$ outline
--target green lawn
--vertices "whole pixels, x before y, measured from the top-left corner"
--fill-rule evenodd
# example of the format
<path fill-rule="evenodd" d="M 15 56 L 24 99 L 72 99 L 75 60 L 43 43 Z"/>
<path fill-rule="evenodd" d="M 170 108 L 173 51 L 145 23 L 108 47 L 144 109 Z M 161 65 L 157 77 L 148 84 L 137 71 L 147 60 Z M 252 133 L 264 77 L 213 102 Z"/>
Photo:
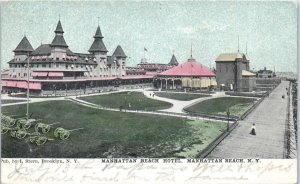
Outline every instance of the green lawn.
<path fill-rule="evenodd" d="M 155 95 L 161 97 L 173 99 L 177 100 L 186 101 L 193 100 L 199 98 L 208 97 L 212 95 L 201 94 L 197 94 L 183 93 L 177 93 L 161 92 L 156 92 Z"/>
<path fill-rule="evenodd" d="M 122 92 L 118 93 L 114 93 L 102 95 L 84 97 L 80 97 L 81 100 L 83 100 L 109 108 L 118 108 L 122 105 L 124 109 L 137 110 L 153 111 L 157 110 L 166 109 L 172 107 L 172 104 L 170 103 L 152 99 L 145 97 L 143 93 L 139 92 Z"/>
<path fill-rule="evenodd" d="M 26 102 L 26 100 L 13 100 L 7 99 L 5 100 L 1 100 L 1 104 L 5 104 L 14 103 L 22 102 Z"/>
<path fill-rule="evenodd" d="M 253 105 L 256 100 L 255 98 L 251 98 L 231 97 L 220 97 L 222 98 L 217 98 L 206 100 L 185 109 L 186 111 L 193 113 L 202 113 L 212 115 L 227 115 L 227 111 L 229 107 L 230 115 L 233 116 L 239 116 L 239 117 L 243 114 Z"/>
<path fill-rule="evenodd" d="M 60 122 L 60 124 L 54 125 L 54 128 L 61 127 L 68 129 L 83 128 L 85 129 L 72 132 L 68 140 L 60 140 L 56 138 L 54 141 L 48 141 L 45 145 L 39 146 L 32 144 L 24 139 L 20 140 L 11 137 L 9 133 L 1 135 L 2 139 L 2 156 L 7 158 L 16 157 L 25 158 L 30 157 L 35 158 L 46 157 L 57 158 L 68 157 L 72 158 L 76 157 L 81 158 L 118 157 L 156 157 L 160 158 L 165 157 L 195 157 L 202 149 L 219 135 L 225 128 L 226 123 L 214 122 L 193 121 L 180 118 L 164 116 L 136 114 L 132 113 L 107 111 L 87 107 L 68 101 L 50 101 L 30 104 L 30 113 L 33 113 L 34 118 L 42 118 L 44 123 Z M 26 105 L 19 105 L 15 106 L 4 107 L 3 109 L 10 114 L 25 114 Z M 53 138 L 53 128 L 48 135 Z M 30 128 L 28 132 L 33 132 L 34 128 Z M 195 150 L 191 152 L 186 150 Z"/>

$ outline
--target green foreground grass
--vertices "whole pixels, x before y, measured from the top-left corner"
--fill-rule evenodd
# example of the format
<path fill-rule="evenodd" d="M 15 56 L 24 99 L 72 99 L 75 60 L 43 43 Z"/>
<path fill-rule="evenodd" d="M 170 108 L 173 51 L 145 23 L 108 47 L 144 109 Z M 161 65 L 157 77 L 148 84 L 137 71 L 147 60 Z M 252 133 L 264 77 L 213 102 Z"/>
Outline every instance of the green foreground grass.
<path fill-rule="evenodd" d="M 26 100 L 12 100 L 8 99 L 6 100 L 1 100 L 1 104 L 5 104 L 14 103 L 22 102 L 26 102 Z"/>
<path fill-rule="evenodd" d="M 152 99 L 145 97 L 144 93 L 138 92 L 121 92 L 119 93 L 114 93 L 102 95 L 83 97 L 78 98 L 80 99 L 92 103 L 100 105 L 103 107 L 110 108 L 120 108 L 121 105 L 124 109 L 137 110 L 153 111 L 157 110 L 166 109 L 172 107 L 172 104 L 170 103 Z"/>
<path fill-rule="evenodd" d="M 217 98 L 206 100 L 185 109 L 186 111 L 193 113 L 202 113 L 210 115 L 222 115 L 226 116 L 228 108 L 229 108 L 230 114 L 232 116 L 236 116 L 240 117 L 243 114 L 255 103 L 256 99 L 255 98 L 251 98 L 231 97 L 220 97 L 222 98 Z"/>
<path fill-rule="evenodd" d="M 68 129 L 85 128 L 82 130 L 71 132 L 69 140 L 62 140 L 56 139 L 48 142 L 42 146 L 38 146 L 25 140 L 19 140 L 10 136 L 9 133 L 1 135 L 2 139 L 2 157 L 7 158 L 17 157 L 24 158 L 39 158 L 43 157 L 60 158 L 67 157 L 72 158 L 76 157 L 81 158 L 131 157 L 149 157 L 153 158 L 172 157 L 194 157 L 207 145 L 225 130 L 226 124 L 221 122 L 193 121 L 174 117 L 117 112 L 100 110 L 87 107 L 68 101 L 49 101 L 30 104 L 30 113 L 33 113 L 34 118 L 42 118 L 44 123 L 60 122 L 60 124 L 53 125 L 49 135 L 53 137 L 54 128 L 61 127 Z M 26 112 L 26 105 L 11 106 L 4 107 L 4 110 L 10 114 L 21 114 Z M 35 128 L 30 128 L 27 132 L 33 132 Z"/>
<path fill-rule="evenodd" d="M 176 93 L 160 92 L 155 92 L 155 96 L 156 94 L 157 96 L 166 98 L 178 100 L 185 101 L 193 100 L 198 98 L 202 98 L 212 96 L 210 95 L 202 94 L 198 94 L 182 93 Z"/>

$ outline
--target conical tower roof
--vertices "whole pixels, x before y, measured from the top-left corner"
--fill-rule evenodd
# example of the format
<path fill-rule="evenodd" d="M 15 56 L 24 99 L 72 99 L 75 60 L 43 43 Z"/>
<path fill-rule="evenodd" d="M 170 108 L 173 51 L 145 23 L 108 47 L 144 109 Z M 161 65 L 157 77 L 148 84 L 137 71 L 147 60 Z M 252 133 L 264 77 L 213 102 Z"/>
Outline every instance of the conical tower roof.
<path fill-rule="evenodd" d="M 26 36 L 25 35 L 14 51 L 15 52 L 31 52 L 33 51 L 33 47 L 32 46 L 28 40 Z"/>
<path fill-rule="evenodd" d="M 59 21 L 56 28 L 55 33 L 64 33 L 60 20 Z"/>
<path fill-rule="evenodd" d="M 102 35 L 101 31 L 99 26 L 98 25 L 94 38 L 104 38 Z"/>
<path fill-rule="evenodd" d="M 53 47 L 68 47 L 68 46 L 65 41 L 63 36 L 64 30 L 63 32 L 62 26 L 60 20 L 59 21 L 57 25 L 56 30 L 53 32 L 55 32 L 55 36 L 50 46 Z"/>
<path fill-rule="evenodd" d="M 113 54 L 113 56 L 118 57 L 122 57 L 126 58 L 127 57 L 124 52 L 121 46 L 119 45 L 118 45 Z"/>
<path fill-rule="evenodd" d="M 89 50 L 89 52 L 108 52 L 107 48 L 106 47 L 103 42 L 102 38 L 105 38 L 102 35 L 101 31 L 99 26 L 98 26 L 94 37 L 94 41 L 91 46 Z"/>
<path fill-rule="evenodd" d="M 173 65 L 177 66 L 179 64 L 174 54 L 173 54 L 171 59 L 169 63 L 169 65 L 172 65 L 175 66 Z"/>

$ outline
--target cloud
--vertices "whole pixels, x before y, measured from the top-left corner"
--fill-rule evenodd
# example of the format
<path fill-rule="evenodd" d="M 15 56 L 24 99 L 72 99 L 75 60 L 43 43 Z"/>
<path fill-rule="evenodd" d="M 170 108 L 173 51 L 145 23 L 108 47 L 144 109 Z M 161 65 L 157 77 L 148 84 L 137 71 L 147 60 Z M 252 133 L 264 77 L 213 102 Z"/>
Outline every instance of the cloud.
<path fill-rule="evenodd" d="M 214 21 L 207 21 L 206 20 L 202 21 L 199 25 L 199 30 L 207 30 L 211 32 L 218 31 L 225 31 L 226 29 L 229 25 L 230 24 L 225 24 Z"/>
<path fill-rule="evenodd" d="M 180 33 L 185 34 L 189 36 L 192 36 L 196 34 L 201 31 L 207 31 L 212 32 L 221 31 L 225 31 L 229 25 L 230 24 L 226 24 L 214 21 L 209 21 L 205 20 L 200 23 L 193 26 L 188 26 L 182 27 L 184 26 L 179 26 L 177 29 Z"/>

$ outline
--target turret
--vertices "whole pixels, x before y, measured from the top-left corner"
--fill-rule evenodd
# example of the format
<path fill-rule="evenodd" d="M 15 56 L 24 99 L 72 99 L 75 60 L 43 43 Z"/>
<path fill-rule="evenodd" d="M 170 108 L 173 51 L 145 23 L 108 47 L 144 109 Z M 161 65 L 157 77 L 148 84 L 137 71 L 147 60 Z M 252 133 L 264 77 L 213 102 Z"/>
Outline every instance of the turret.
<path fill-rule="evenodd" d="M 173 54 L 171 59 L 169 63 L 170 66 L 177 66 L 178 64 L 178 62 L 174 54 Z"/>
<path fill-rule="evenodd" d="M 63 35 L 64 32 L 61 24 L 60 19 L 57 25 L 56 30 L 53 32 L 55 32 L 55 36 L 51 44 L 49 45 L 52 47 L 68 48 L 68 46 L 65 41 Z"/>
<path fill-rule="evenodd" d="M 97 54 L 106 55 L 108 51 L 105 46 L 102 39 L 105 38 L 102 35 L 101 31 L 99 26 L 98 26 L 94 37 L 94 41 L 91 46 L 89 50 L 90 53 L 93 54 Z"/>
<path fill-rule="evenodd" d="M 115 58 L 115 62 L 116 62 L 114 67 L 117 66 L 116 73 L 117 71 L 116 75 L 121 76 L 127 75 L 126 74 L 126 59 L 127 57 L 122 48 L 120 45 L 118 45 L 114 52 L 112 56 L 113 57 Z"/>
<path fill-rule="evenodd" d="M 28 40 L 26 36 L 24 36 L 14 51 L 13 49 L 14 54 L 15 52 L 15 58 L 14 56 L 15 61 L 24 61 L 27 57 L 27 55 L 31 53 L 33 51 L 33 47 L 32 46 Z"/>
<path fill-rule="evenodd" d="M 63 30 L 60 20 L 59 20 L 56 28 L 54 32 L 55 32 L 55 36 L 51 44 L 50 43 L 51 51 L 51 55 L 53 59 L 58 60 L 62 60 L 62 59 L 67 57 L 67 53 L 66 53 L 68 49 L 68 45 L 67 45 L 63 36 L 64 31 Z"/>
<path fill-rule="evenodd" d="M 96 70 L 98 71 L 96 75 L 100 76 L 100 77 L 109 75 L 107 64 L 107 53 L 108 51 L 102 40 L 104 38 L 102 35 L 99 25 L 97 26 L 96 32 L 94 36 L 94 41 L 91 46 L 89 50 L 90 53 L 94 55 L 95 59 L 96 63 L 97 61 L 97 66 Z"/>

